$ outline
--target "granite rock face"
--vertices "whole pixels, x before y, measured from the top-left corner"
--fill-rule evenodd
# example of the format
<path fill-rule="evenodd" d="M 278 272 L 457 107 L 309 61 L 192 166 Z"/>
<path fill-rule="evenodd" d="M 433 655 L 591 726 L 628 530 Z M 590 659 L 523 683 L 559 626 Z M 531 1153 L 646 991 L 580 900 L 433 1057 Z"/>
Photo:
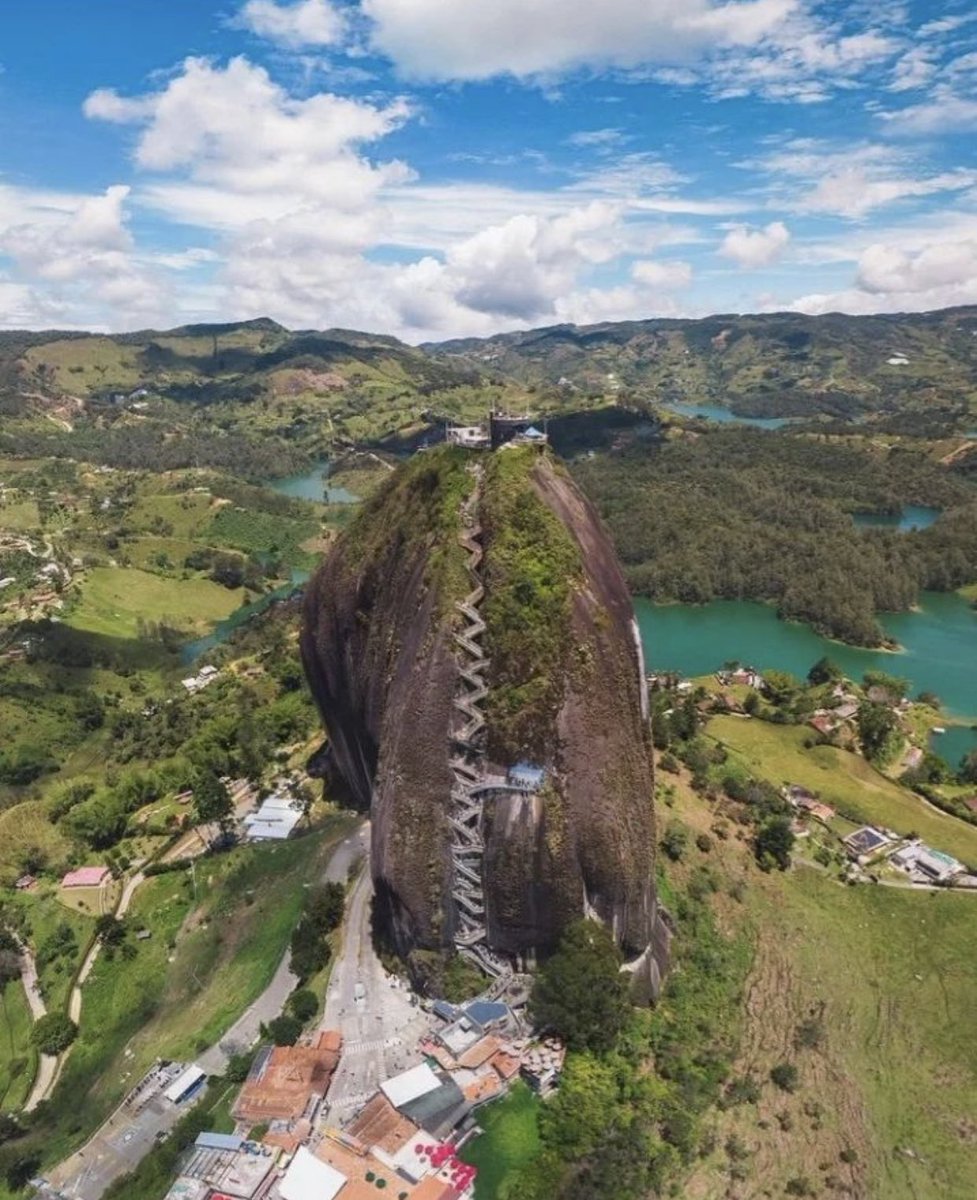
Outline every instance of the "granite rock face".
<path fill-rule="evenodd" d="M 464 655 L 456 636 L 465 624 L 459 608 L 475 594 L 483 621 L 485 727 L 465 750 L 496 777 L 518 762 L 530 762 L 546 771 L 542 787 L 533 792 L 501 792 L 486 798 L 480 822 L 486 941 L 495 955 L 521 966 L 551 953 L 565 924 L 586 914 L 607 923 L 647 993 L 656 992 L 667 957 L 668 933 L 655 900 L 652 754 L 643 708 L 643 670 L 631 601 L 613 549 L 593 508 L 550 454 L 511 448 L 481 455 L 444 447 L 417 456 L 397 471 L 331 549 L 310 584 L 305 599 L 301 655 L 329 737 L 329 773 L 372 818 L 372 869 L 379 922 L 395 947 L 422 975 L 421 963 L 452 954 L 464 913 L 459 913 L 451 815 Z M 482 551 L 474 556 L 463 547 L 463 512 Z"/>

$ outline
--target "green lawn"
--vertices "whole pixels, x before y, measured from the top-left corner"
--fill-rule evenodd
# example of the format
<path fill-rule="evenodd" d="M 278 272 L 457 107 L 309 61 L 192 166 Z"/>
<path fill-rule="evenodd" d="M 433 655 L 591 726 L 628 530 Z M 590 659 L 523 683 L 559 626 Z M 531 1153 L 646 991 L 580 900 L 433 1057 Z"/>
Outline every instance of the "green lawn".
<path fill-rule="evenodd" d="M 32 499 L 28 498 L 9 502 L 0 506 L 0 527 L 10 530 L 23 531 L 40 528 L 41 522 L 36 502 Z"/>
<path fill-rule="evenodd" d="M 89 571 L 83 583 L 81 599 L 66 618 L 67 623 L 78 629 L 119 638 L 135 638 L 140 634 L 140 622 L 162 622 L 187 632 L 204 633 L 216 622 L 230 615 L 244 600 L 244 589 L 230 590 L 205 579 L 180 580 L 164 578 L 136 569 L 97 567 Z"/>
<path fill-rule="evenodd" d="M 790 950 L 797 974 L 791 982 L 812 1001 L 825 999 L 828 1046 L 858 1086 L 874 1141 L 871 1195 L 891 1200 L 969 1200 L 977 1174 L 977 1140 L 973 1117 L 977 1109 L 977 1045 L 973 1033 L 973 1002 L 977 989 L 977 960 L 973 954 L 977 896 L 915 893 L 870 886 L 845 888 L 810 870 L 795 871 L 774 894 L 775 902 L 756 905 L 758 919 L 773 924 Z M 896 1147 L 910 1147 L 920 1158 L 895 1154 Z M 829 1088 L 820 1098 L 826 1109 L 833 1103 Z"/>
<path fill-rule="evenodd" d="M 810 735 L 805 728 L 779 726 L 766 722 L 719 715 L 710 721 L 706 732 L 726 746 L 733 758 L 757 775 L 779 786 L 786 782 L 797 783 L 819 794 L 828 803 L 864 822 L 880 823 L 904 835 L 915 831 L 932 846 L 955 855 L 966 863 L 977 864 L 977 828 L 927 806 L 923 801 L 884 776 L 857 754 L 826 746 L 805 747 L 803 743 Z"/>
<path fill-rule="evenodd" d="M 474 1200 L 496 1200 L 506 1178 L 532 1159 L 540 1149 L 538 1125 L 539 1101 L 526 1084 L 519 1080 L 504 1098 L 487 1105 L 478 1111 L 477 1120 L 484 1133 L 466 1146 L 459 1157 L 478 1168 Z"/>
<path fill-rule="evenodd" d="M 29 1036 L 32 1026 L 32 1019 L 22 984 L 16 979 L 7 984 L 0 992 L 0 1112 L 16 1111 L 26 1099 L 32 1085 L 36 1063 L 36 1051 L 29 1045 Z"/>
<path fill-rule="evenodd" d="M 239 848 L 227 854 L 199 861 L 196 868 L 196 904 L 191 873 L 173 872 L 148 879 L 137 892 L 128 918 L 131 929 L 146 927 L 153 935 L 146 941 L 129 940 L 135 955 L 100 956 L 84 988 L 81 1028 L 38 1134 L 45 1163 L 59 1161 L 100 1123 L 156 1057 L 192 1056 L 218 1039 L 265 988 L 284 953 L 309 882 L 319 877 L 335 843 L 350 830 L 349 818 L 334 815 L 317 833 L 282 844 Z"/>

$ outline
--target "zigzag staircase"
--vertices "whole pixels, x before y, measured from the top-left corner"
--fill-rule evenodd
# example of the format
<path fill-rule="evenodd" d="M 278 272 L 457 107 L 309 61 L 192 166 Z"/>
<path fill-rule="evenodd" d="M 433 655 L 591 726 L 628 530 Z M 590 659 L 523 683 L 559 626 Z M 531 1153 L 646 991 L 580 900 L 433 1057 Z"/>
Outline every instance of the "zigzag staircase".
<path fill-rule="evenodd" d="M 488 692 L 483 673 L 488 664 L 480 643 L 486 627 L 479 610 L 485 594 L 479 571 L 482 562 L 481 529 L 477 515 L 481 492 L 482 466 L 474 463 L 469 468 L 476 481 L 471 494 L 462 505 L 459 541 L 468 554 L 467 569 L 473 589 L 455 605 L 465 622 L 454 638 L 460 653 L 460 683 L 453 704 L 461 720 L 450 736 L 454 749 L 450 764 L 453 776 L 450 816 L 453 875 L 452 893 L 458 913 L 454 942 L 459 953 L 496 981 L 506 980 L 512 975 L 511 965 L 492 951 L 487 942 L 483 872 L 482 804 L 484 793 L 505 785 L 505 778 L 489 775 L 485 768 L 485 719 L 480 706 Z"/>

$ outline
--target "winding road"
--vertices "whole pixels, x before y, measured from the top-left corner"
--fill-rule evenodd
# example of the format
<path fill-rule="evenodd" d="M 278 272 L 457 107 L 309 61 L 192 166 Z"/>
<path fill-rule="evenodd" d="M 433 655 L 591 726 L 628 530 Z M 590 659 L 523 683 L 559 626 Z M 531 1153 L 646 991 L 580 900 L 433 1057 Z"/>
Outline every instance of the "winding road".
<path fill-rule="evenodd" d="M 98 1200 L 115 1179 L 135 1168 L 157 1141 L 165 1138 L 190 1105 L 174 1105 L 159 1098 L 149 1103 L 140 1113 L 132 1113 L 123 1102 L 82 1148 L 48 1173 L 50 1185 L 42 1196 L 62 1196 L 80 1200 Z M 286 951 L 269 985 L 219 1041 L 195 1060 L 208 1075 L 221 1075 L 232 1055 L 249 1048 L 259 1039 L 261 1026 L 280 1014 L 296 980 L 289 968 L 290 953 Z M 336 846 L 321 877 L 323 882 L 345 882 L 351 870 L 366 852 L 369 826 L 365 824 Z"/>

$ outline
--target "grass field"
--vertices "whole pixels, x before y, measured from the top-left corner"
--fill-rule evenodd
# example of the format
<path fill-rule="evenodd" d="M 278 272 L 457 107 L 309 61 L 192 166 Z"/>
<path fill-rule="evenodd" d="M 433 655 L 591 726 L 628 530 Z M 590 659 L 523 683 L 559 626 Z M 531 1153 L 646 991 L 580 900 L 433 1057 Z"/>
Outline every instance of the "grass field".
<path fill-rule="evenodd" d="M 67 623 L 80 630 L 122 638 L 137 638 L 141 622 L 162 622 L 183 631 L 202 635 L 216 622 L 229 616 L 241 603 L 244 597 L 243 589 L 231 590 L 205 579 L 180 580 L 163 578 L 137 569 L 98 567 L 89 571 L 83 583 L 81 599 L 66 618 Z"/>
<path fill-rule="evenodd" d="M 10 886 L 23 872 L 24 857 L 30 851 L 39 850 L 46 862 L 56 866 L 65 863 L 71 850 L 71 842 L 58 828 L 50 823 L 46 807 L 41 801 L 26 801 L 0 812 L 0 883 Z"/>
<path fill-rule="evenodd" d="M 150 878 L 136 892 L 129 920 L 131 928 L 149 928 L 152 938 L 134 943 L 135 955 L 101 955 L 84 987 L 81 1030 L 50 1103 L 50 1117 L 42 1129 L 45 1162 L 60 1160 L 96 1127 L 157 1056 L 192 1056 L 219 1038 L 267 985 L 285 950 L 308 883 L 319 876 L 335 843 L 349 830 L 347 818 L 334 817 L 316 834 L 276 846 L 242 847 L 226 855 L 199 861 L 196 871 L 196 904 L 190 872 L 175 872 Z"/>
<path fill-rule="evenodd" d="M 934 847 L 950 853 L 969 864 L 977 864 L 977 828 L 935 810 L 908 791 L 879 773 L 860 756 L 829 746 L 804 747 L 804 741 L 810 734 L 804 729 L 720 715 L 709 722 L 707 733 L 727 747 L 732 757 L 755 774 L 779 786 L 786 782 L 800 784 L 817 793 L 828 803 L 862 821 L 882 824 L 904 835 L 914 831 Z"/>
<path fill-rule="evenodd" d="M 925 893 L 866 885 L 845 886 L 827 874 L 800 866 L 784 874 L 758 871 L 747 841 L 738 836 L 714 840 L 707 854 L 690 845 L 676 873 L 708 872 L 721 884 L 713 902 L 725 927 L 751 927 L 757 948 L 743 1003 L 743 1037 L 731 1079 L 752 1079 L 760 1090 L 755 1102 L 734 1104 L 714 1115 L 714 1151 L 694 1167 L 681 1192 L 685 1200 L 722 1200 L 726 1197 L 780 1196 L 791 1179 L 811 1185 L 810 1195 L 848 1194 L 870 1200 L 966 1200 L 977 1172 L 977 1045 L 971 1035 L 973 995 L 977 992 L 977 960 L 973 953 L 977 896 L 949 892 Z M 714 809 L 677 779 L 670 813 L 696 832 L 710 832 L 717 818 Z M 789 1093 L 771 1083 L 770 1070 L 785 1062 L 798 1070 L 797 1088 Z M 799 1029 L 812 1021 L 821 1032 L 816 1045 L 798 1043 Z M 739 1173 L 745 1180 L 739 1191 L 732 1182 Z M 771 726 L 782 738 L 792 731 Z"/>
<path fill-rule="evenodd" d="M 208 492 L 164 493 L 147 491 L 141 494 L 127 515 L 127 524 L 137 531 L 150 533 L 157 532 L 162 521 L 169 527 L 164 536 L 185 540 L 196 538 L 207 526 L 218 509 L 213 498 Z"/>
<path fill-rule="evenodd" d="M 16 979 L 7 984 L 0 992 L 0 1112 L 15 1111 L 21 1106 L 29 1093 L 35 1071 L 36 1053 L 28 1042 L 33 1022 L 21 982 Z"/>
<path fill-rule="evenodd" d="M 460 1157 L 478 1168 L 475 1191 L 475 1200 L 496 1200 L 500 1189 L 507 1176 L 532 1159 L 540 1149 L 538 1114 L 540 1102 L 526 1084 L 519 1080 L 505 1097 L 485 1106 L 477 1114 L 478 1125 L 484 1130 L 482 1135 L 466 1145 Z"/>
<path fill-rule="evenodd" d="M 0 505 L 0 528 L 17 531 L 23 531 L 40 528 L 41 521 L 36 502 L 32 499 L 22 499 Z"/>
<path fill-rule="evenodd" d="M 31 944 L 37 957 L 41 990 L 48 1008 L 53 1010 L 65 1006 L 73 976 L 92 931 L 92 919 L 62 906 L 53 890 L 42 890 L 27 894 L 19 893 L 5 900 L 11 912 L 16 914 L 19 934 Z M 74 934 L 74 950 L 54 956 L 45 953 L 45 946 L 51 944 L 58 929 L 66 924 Z"/>

